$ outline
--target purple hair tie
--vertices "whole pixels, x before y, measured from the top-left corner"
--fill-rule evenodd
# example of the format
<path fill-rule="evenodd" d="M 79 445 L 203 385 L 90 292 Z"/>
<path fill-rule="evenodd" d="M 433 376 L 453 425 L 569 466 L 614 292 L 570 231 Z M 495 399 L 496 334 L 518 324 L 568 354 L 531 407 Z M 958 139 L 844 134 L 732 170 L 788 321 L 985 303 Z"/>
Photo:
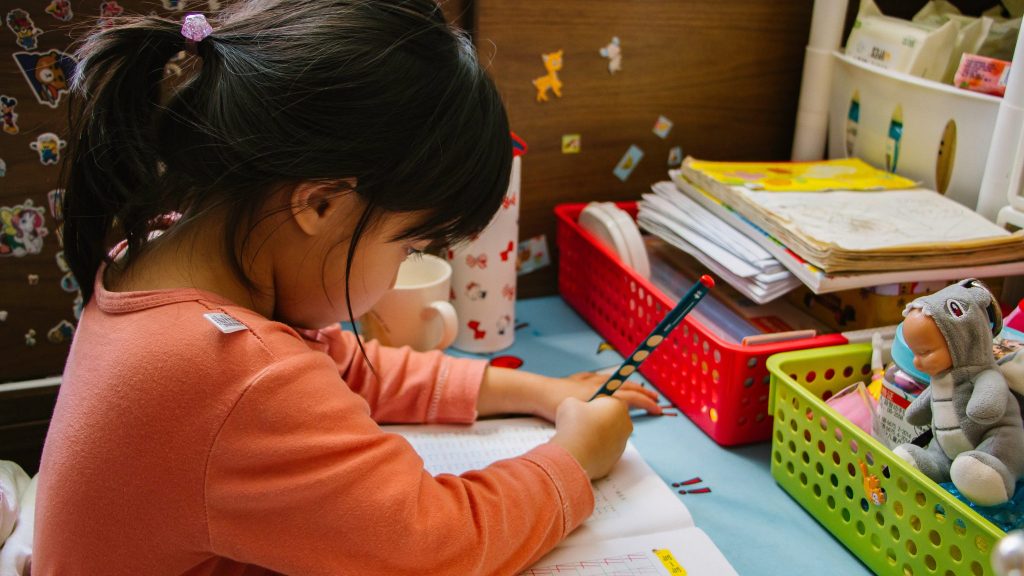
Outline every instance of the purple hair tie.
<path fill-rule="evenodd" d="M 203 14 L 197 13 L 190 13 L 185 16 L 181 29 L 182 36 L 193 43 L 199 43 L 211 34 L 214 30 Z"/>

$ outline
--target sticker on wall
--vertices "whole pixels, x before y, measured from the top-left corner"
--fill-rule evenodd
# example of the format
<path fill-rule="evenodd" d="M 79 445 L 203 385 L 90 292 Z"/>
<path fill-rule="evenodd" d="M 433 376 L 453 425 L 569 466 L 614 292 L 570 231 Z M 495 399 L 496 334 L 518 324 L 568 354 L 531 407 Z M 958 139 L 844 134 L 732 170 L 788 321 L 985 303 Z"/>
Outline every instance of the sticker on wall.
<path fill-rule="evenodd" d="M 56 252 L 55 258 L 58 268 L 63 274 L 60 283 L 62 290 L 69 293 L 74 293 L 79 291 L 80 287 L 67 262 L 63 250 Z"/>
<path fill-rule="evenodd" d="M 517 258 L 517 275 L 523 275 L 544 267 L 550 265 L 550 259 L 548 245 L 546 237 L 544 234 L 519 242 Z"/>
<path fill-rule="evenodd" d="M 581 150 L 581 134 L 562 134 L 561 148 L 562 154 L 578 154 Z"/>
<path fill-rule="evenodd" d="M 52 0 L 45 9 L 46 12 L 59 21 L 66 22 L 70 21 L 74 16 L 70 1 L 71 0 Z"/>
<path fill-rule="evenodd" d="M 6 175 L 6 163 L 1 157 L 0 159 L 0 177 L 5 177 Z"/>
<path fill-rule="evenodd" d="M 0 95 L 0 118 L 2 118 L 3 130 L 6 134 L 13 135 L 18 134 L 20 130 L 17 124 L 18 113 L 14 111 L 18 103 L 16 98 L 5 95 Z"/>
<path fill-rule="evenodd" d="M 683 154 L 681 146 L 673 146 L 669 151 L 668 159 L 667 163 L 669 167 L 678 167 L 682 165 L 683 159 Z"/>
<path fill-rule="evenodd" d="M 183 11 L 186 5 L 186 0 L 162 0 L 163 7 L 168 10 Z"/>
<path fill-rule="evenodd" d="M 109 20 L 121 16 L 125 9 L 115 0 L 107 0 L 100 3 L 100 15 L 98 20 L 99 24 L 105 26 L 110 24 Z"/>
<path fill-rule="evenodd" d="M 183 72 L 182 64 L 188 56 L 188 51 L 182 50 L 171 57 L 165 66 L 164 71 L 165 77 L 180 77 Z"/>
<path fill-rule="evenodd" d="M 24 336 L 25 345 L 29 347 L 34 347 L 37 343 L 36 337 L 37 333 L 34 329 L 29 329 Z"/>
<path fill-rule="evenodd" d="M 38 274 L 28 274 L 27 277 L 27 282 L 30 286 L 34 286 L 38 285 L 39 281 L 39 277 Z"/>
<path fill-rule="evenodd" d="M 34 50 L 37 46 L 37 36 L 42 34 L 43 30 L 37 28 L 29 13 L 23 9 L 19 8 L 15 8 L 7 13 L 5 18 L 7 26 L 16 36 L 16 42 L 18 46 L 25 50 Z"/>
<path fill-rule="evenodd" d="M 13 56 L 22 74 L 32 89 L 39 103 L 55 108 L 59 105 L 62 96 L 68 89 L 67 80 L 72 77 L 77 66 L 77 61 L 66 53 L 56 50 L 52 50 L 46 53 L 34 52 L 15 52 Z"/>
<path fill-rule="evenodd" d="M 84 305 L 83 295 L 79 292 L 76 296 L 73 302 L 72 310 L 76 321 L 80 321 Z"/>
<path fill-rule="evenodd" d="M 5 310 L 0 310 L 0 322 L 6 322 L 6 321 L 8 317 L 8 312 Z"/>
<path fill-rule="evenodd" d="M 659 138 L 666 139 L 670 132 L 673 126 L 673 122 L 663 115 L 660 115 L 656 121 L 652 130 Z"/>
<path fill-rule="evenodd" d="M 622 52 L 619 37 L 612 37 L 610 42 L 599 50 L 601 56 L 609 60 L 608 65 L 608 70 L 611 75 L 622 70 Z"/>
<path fill-rule="evenodd" d="M 66 142 L 53 133 L 43 133 L 38 136 L 35 141 L 29 143 L 30 148 L 38 153 L 40 163 L 44 165 L 55 165 L 59 163 L 60 157 L 60 151 L 66 146 Z"/>
<path fill-rule="evenodd" d="M 47 198 L 51 216 L 56 221 L 63 221 L 62 202 L 63 189 L 53 189 L 47 193 Z"/>
<path fill-rule="evenodd" d="M 34 207 L 32 199 L 26 199 L 23 204 L 10 207 L 0 207 L 0 256 L 12 257 L 22 257 L 27 255 L 38 254 L 43 250 L 43 238 L 48 234 L 48 230 L 45 226 L 44 207 Z"/>
<path fill-rule="evenodd" d="M 631 145 L 622 157 L 616 166 L 613 172 L 621 181 L 625 182 L 630 176 L 644 155 L 643 151 L 635 145 Z"/>
<path fill-rule="evenodd" d="M 66 343 L 71 341 L 75 330 L 75 326 L 67 320 L 61 320 L 58 324 L 51 328 L 47 333 L 47 340 L 52 343 L 57 344 Z"/>
<path fill-rule="evenodd" d="M 542 61 L 544 66 L 547 71 L 546 75 L 535 78 L 532 82 L 537 90 L 536 101 L 541 102 L 549 100 L 547 94 L 549 88 L 559 99 L 562 95 L 561 91 L 562 85 L 557 73 L 562 69 L 563 61 L 563 50 L 559 50 L 551 53 L 542 54 Z"/>

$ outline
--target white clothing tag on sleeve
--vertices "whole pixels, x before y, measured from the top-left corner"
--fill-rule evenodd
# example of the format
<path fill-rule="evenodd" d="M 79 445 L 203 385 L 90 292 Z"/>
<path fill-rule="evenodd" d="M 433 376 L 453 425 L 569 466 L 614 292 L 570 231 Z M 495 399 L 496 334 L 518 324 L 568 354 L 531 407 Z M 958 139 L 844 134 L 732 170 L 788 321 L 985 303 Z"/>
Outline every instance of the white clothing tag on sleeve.
<path fill-rule="evenodd" d="M 204 317 L 208 320 L 223 333 L 226 334 L 249 329 L 243 323 L 226 313 L 221 312 L 205 313 Z"/>

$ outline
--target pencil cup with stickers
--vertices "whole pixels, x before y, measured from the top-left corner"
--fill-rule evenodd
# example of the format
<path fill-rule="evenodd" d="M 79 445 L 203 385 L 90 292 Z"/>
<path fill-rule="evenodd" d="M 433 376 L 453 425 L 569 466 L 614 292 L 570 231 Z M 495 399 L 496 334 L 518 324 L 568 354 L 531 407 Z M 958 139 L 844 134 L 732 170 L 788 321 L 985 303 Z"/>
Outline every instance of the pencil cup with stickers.
<path fill-rule="evenodd" d="M 501 206 L 489 224 L 480 234 L 466 242 L 450 248 L 446 253 L 453 270 L 451 301 L 458 313 L 459 329 L 453 346 L 466 352 L 485 353 L 501 350 L 513 345 L 515 329 L 515 302 L 517 271 L 518 222 L 521 178 L 521 156 L 516 155 L 513 160 L 509 187 Z"/>

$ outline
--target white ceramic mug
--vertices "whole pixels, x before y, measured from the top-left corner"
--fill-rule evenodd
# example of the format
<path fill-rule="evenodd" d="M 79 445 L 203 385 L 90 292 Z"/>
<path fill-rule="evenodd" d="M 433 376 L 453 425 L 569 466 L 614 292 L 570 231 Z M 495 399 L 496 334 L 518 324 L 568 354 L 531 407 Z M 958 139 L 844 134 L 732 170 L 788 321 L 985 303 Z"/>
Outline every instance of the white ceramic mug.
<path fill-rule="evenodd" d="M 360 321 L 360 328 L 367 338 L 377 340 L 387 346 L 407 346 L 419 351 L 447 348 L 455 339 L 458 328 L 458 319 L 454 308 L 449 302 L 452 268 L 444 259 L 425 254 L 418 257 L 412 257 L 401 264 L 395 286 L 382 297 Z"/>

